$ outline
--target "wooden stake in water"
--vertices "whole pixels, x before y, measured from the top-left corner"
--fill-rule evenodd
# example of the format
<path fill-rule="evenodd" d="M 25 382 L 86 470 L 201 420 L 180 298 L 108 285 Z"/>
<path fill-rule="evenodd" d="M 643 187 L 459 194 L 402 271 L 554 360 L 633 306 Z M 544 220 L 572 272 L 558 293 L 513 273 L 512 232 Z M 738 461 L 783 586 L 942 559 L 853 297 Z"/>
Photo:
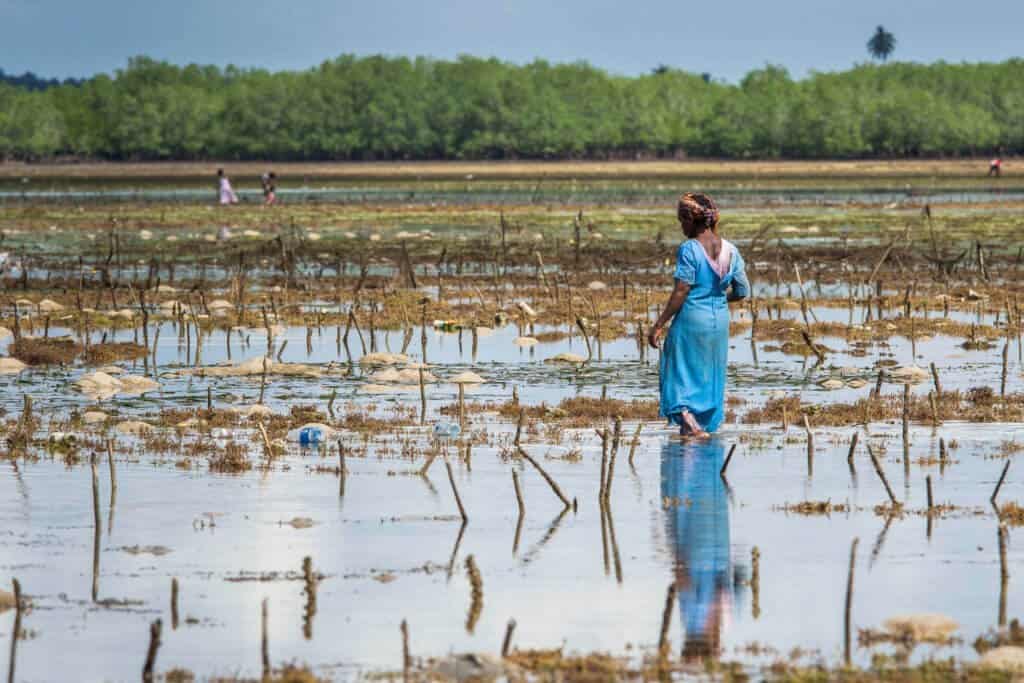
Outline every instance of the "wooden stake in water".
<path fill-rule="evenodd" d="M 996 504 L 996 500 L 1002 485 L 1004 481 L 1010 466 L 1010 461 L 1008 458 L 993 492 L 991 496 L 990 501 L 994 504 Z"/>
<path fill-rule="evenodd" d="M 171 608 L 172 630 L 176 630 L 178 626 L 179 620 L 178 600 L 179 598 L 179 583 L 176 577 L 172 578 L 171 587 Z"/>
<path fill-rule="evenodd" d="M 447 473 L 460 514 L 464 523 L 468 522 L 468 516 L 463 505 L 462 501 L 455 482 L 451 466 L 449 462 L 445 461 Z"/>
<path fill-rule="evenodd" d="M 847 459 L 848 463 L 852 464 L 859 437 L 859 432 L 854 432 L 851 438 L 850 445 L 848 452 Z"/>
<path fill-rule="evenodd" d="M 813 474 L 814 444 L 813 436 L 807 415 L 804 413 L 803 418 L 804 427 L 807 435 L 807 446 L 808 472 L 809 476 Z"/>
<path fill-rule="evenodd" d="M 936 366 L 934 362 L 930 362 L 930 367 L 933 379 L 936 397 L 940 400 L 942 395 L 942 390 L 939 378 L 939 374 Z"/>
<path fill-rule="evenodd" d="M 502 658 L 506 658 L 509 653 L 514 632 L 517 624 L 515 619 L 510 619 L 507 625 L 501 651 Z"/>
<path fill-rule="evenodd" d="M 520 443 L 522 432 L 523 427 L 525 419 L 525 411 L 521 409 L 519 412 L 516 429 L 514 440 L 514 445 L 518 447 Z"/>
<path fill-rule="evenodd" d="M 1009 341 L 1007 340 L 1004 345 L 1002 353 L 1002 363 L 1000 396 L 1005 397 L 1006 393 L 1008 362 L 1008 357 Z"/>
<path fill-rule="evenodd" d="M 859 538 L 854 538 L 851 544 L 847 584 L 846 591 L 844 613 L 844 663 L 848 668 L 851 663 L 851 620 L 852 604 L 854 585 L 854 576 L 857 546 L 859 542 Z"/>
<path fill-rule="evenodd" d="M 933 501 L 932 480 L 929 474 L 926 478 L 927 505 L 928 513 L 932 515 L 933 509 Z"/>
<path fill-rule="evenodd" d="M 150 639 L 145 662 L 142 674 L 142 679 L 145 683 L 149 683 L 154 680 L 153 671 L 157 655 L 161 642 L 162 621 L 159 618 L 150 624 Z"/>
<path fill-rule="evenodd" d="M 723 465 L 720 471 L 720 477 L 724 479 L 726 474 L 726 471 L 730 463 L 737 445 L 734 442 L 731 446 L 726 457 Z"/>
<path fill-rule="evenodd" d="M 553 478 L 551 478 L 541 465 L 533 458 L 520 446 L 518 451 L 522 457 L 526 459 L 542 476 L 555 494 L 563 504 L 566 509 L 572 505 Z"/>
<path fill-rule="evenodd" d="M 402 634 L 403 666 L 403 682 L 408 683 L 411 664 L 411 659 L 409 643 L 409 631 L 407 621 L 403 619 L 400 626 L 401 636 Z"/>
<path fill-rule="evenodd" d="M 874 468 L 882 482 L 889 498 L 894 507 L 899 505 L 895 497 L 880 464 L 869 443 L 866 443 L 866 447 Z"/>

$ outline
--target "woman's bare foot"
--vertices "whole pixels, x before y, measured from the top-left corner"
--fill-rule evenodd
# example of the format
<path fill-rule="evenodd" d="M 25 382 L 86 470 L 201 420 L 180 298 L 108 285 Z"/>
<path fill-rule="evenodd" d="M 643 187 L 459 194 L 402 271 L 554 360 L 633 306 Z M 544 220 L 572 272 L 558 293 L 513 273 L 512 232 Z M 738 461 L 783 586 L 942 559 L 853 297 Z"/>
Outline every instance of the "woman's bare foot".
<path fill-rule="evenodd" d="M 711 434 L 704 430 L 692 431 L 685 431 L 681 428 L 680 433 L 683 440 L 702 441 L 711 439 Z"/>

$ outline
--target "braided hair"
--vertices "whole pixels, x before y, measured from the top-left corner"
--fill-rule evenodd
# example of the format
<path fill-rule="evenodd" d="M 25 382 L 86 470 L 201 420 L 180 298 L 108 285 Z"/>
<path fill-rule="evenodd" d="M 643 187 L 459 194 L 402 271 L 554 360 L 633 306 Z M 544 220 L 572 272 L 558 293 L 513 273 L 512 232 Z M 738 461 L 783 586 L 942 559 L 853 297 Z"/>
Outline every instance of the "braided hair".
<path fill-rule="evenodd" d="M 719 220 L 719 211 L 717 206 L 708 194 L 691 192 L 683 195 L 679 198 L 677 212 L 678 217 L 681 222 L 689 223 L 699 229 L 715 229 Z"/>

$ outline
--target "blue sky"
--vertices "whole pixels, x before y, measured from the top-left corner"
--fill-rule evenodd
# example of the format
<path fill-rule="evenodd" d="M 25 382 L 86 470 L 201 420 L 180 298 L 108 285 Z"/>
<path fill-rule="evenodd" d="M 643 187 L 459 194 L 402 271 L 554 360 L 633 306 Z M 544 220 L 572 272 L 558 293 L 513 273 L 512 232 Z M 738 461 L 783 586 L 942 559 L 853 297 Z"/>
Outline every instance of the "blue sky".
<path fill-rule="evenodd" d="M 271 69 L 305 69 L 342 53 L 451 57 L 463 54 L 490 56 L 521 63 L 538 57 L 557 62 L 583 60 L 621 74 L 643 73 L 660 63 L 733 81 L 765 63 L 782 64 L 798 77 L 815 70 L 841 70 L 867 58 L 864 45 L 877 24 L 884 24 L 899 39 L 895 59 L 918 61 L 1000 61 L 1021 53 L 1020 27 L 1024 24 L 1024 4 L 1018 0 L 992 0 L 970 3 L 935 0 L 636 0 L 629 2 L 606 0 L 377 0 L 367 1 L 293 0 L 274 2 L 247 0 L 0 0 L 0 67 L 11 74 L 31 70 L 42 76 L 83 76 L 123 67 L 129 57 L 142 54 L 174 62 L 267 67 Z"/>

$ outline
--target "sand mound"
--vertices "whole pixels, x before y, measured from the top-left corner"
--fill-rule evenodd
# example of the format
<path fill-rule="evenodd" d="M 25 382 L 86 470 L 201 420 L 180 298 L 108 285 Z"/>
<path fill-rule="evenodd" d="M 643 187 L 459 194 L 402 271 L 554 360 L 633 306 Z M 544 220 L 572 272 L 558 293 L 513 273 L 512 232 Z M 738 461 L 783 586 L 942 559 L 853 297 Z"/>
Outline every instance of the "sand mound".
<path fill-rule="evenodd" d="M 586 358 L 574 353 L 568 352 L 564 352 L 545 360 L 544 363 L 565 364 L 581 364 L 586 362 Z"/>
<path fill-rule="evenodd" d="M 901 382 L 917 383 L 927 380 L 930 375 L 929 371 L 915 365 L 913 366 L 903 366 L 894 368 L 889 372 L 890 376 L 894 381 Z"/>
<path fill-rule="evenodd" d="M 480 384 L 485 382 L 485 379 L 476 373 L 470 371 L 466 371 L 453 376 L 449 381 L 454 384 Z"/>
<path fill-rule="evenodd" d="M 139 421 L 124 421 L 115 425 L 114 429 L 121 434 L 138 436 L 152 431 L 154 427 L 146 423 Z"/>
<path fill-rule="evenodd" d="M 944 643 L 949 641 L 951 637 L 959 628 L 959 624 L 951 618 L 944 615 L 923 613 L 919 614 L 900 615 L 886 619 L 883 625 L 886 632 L 894 638 L 916 642 Z"/>
<path fill-rule="evenodd" d="M 385 352 L 375 352 L 366 354 L 360 358 L 360 364 L 365 365 L 401 365 L 409 363 L 409 357 L 404 354 L 391 353 Z"/>
<path fill-rule="evenodd" d="M 324 369 L 318 366 L 296 363 L 286 363 L 258 357 L 230 365 L 223 365 L 207 366 L 182 370 L 181 374 L 191 374 L 206 377 L 230 377 L 261 376 L 264 371 L 264 359 L 266 364 L 266 371 L 269 375 L 311 377 L 321 377 L 324 373 Z"/>
<path fill-rule="evenodd" d="M 0 374 L 18 374 L 28 367 L 27 365 L 16 358 L 3 357 L 0 360 Z"/>
<path fill-rule="evenodd" d="M 140 395 L 159 388 L 159 383 L 147 377 L 128 375 L 116 377 L 100 370 L 83 376 L 74 383 L 84 393 L 91 398 L 98 399 L 106 399 L 118 394 L 125 395 Z"/>
<path fill-rule="evenodd" d="M 1001 646 L 988 651 L 983 655 L 979 661 L 979 667 L 986 669 L 991 669 L 1003 671 L 1010 671 L 1019 672 L 1024 671 L 1024 648 L 1017 646 Z"/>

